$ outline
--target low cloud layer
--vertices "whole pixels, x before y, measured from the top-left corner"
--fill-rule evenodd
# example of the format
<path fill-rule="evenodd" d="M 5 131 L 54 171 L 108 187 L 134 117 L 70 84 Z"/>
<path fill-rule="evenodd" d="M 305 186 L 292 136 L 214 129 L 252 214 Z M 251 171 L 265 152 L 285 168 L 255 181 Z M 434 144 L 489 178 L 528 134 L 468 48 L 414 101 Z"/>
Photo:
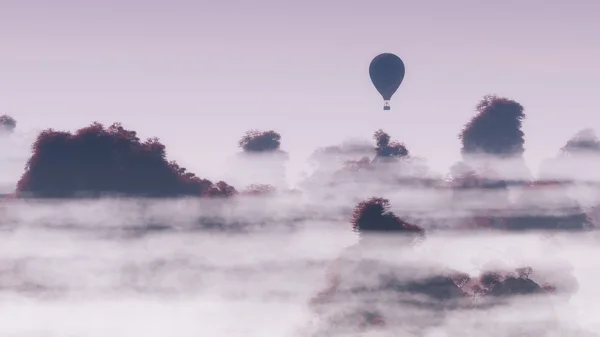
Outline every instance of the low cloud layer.
<path fill-rule="evenodd" d="M 525 332 L 538 336 L 586 336 L 599 332 L 595 258 L 600 220 L 599 156 L 600 143 L 590 130 L 578 133 L 535 173 L 524 162 L 523 106 L 509 99 L 487 95 L 476 107 L 476 114 L 460 134 L 462 159 L 448 172 L 436 172 L 406 144 L 377 129 L 371 141 L 350 141 L 317 149 L 307 162 L 308 172 L 290 183 L 288 154 L 280 148 L 282 137 L 276 131 L 251 131 L 240 139 L 240 150 L 230 167 L 222 169 L 225 181 L 193 174 L 168 158 L 166 148 L 158 139 L 140 140 L 134 131 L 117 124 L 107 127 L 96 123 L 72 133 L 46 130 L 34 141 L 20 141 L 18 132 L 0 140 L 1 178 L 14 184 L 0 204 L 0 334 L 8 336 L 289 336 L 316 337 L 347 333 L 354 337 L 365 321 L 374 326 L 384 321 L 386 329 L 360 332 L 360 336 L 395 333 L 401 336 L 521 336 Z M 314 305 L 333 278 L 338 291 L 325 306 Z M 423 284 L 448 292 L 451 300 L 433 298 Z M 367 287 L 375 279 L 395 287 L 393 292 Z M 341 261 L 349 262 L 351 273 L 333 272 Z M 372 231 L 386 231 L 389 235 L 377 236 Z"/>
<path fill-rule="evenodd" d="M 26 336 L 99 336 L 109 334 L 116 336 L 212 335 L 219 336 L 275 336 L 301 334 L 321 328 L 308 307 L 307 302 L 325 284 L 328 267 L 343 249 L 358 239 L 350 230 L 348 209 L 331 205 L 320 208 L 295 196 L 278 196 L 221 201 L 176 200 L 160 201 L 111 199 L 79 202 L 15 201 L 3 204 L 4 219 L 0 241 L 0 296 L 4 298 L 0 313 L 5 319 L 0 329 L 3 335 Z M 508 336 L 510 326 L 531 325 L 537 314 L 545 317 L 558 311 L 559 327 L 587 328 L 598 331 L 593 320 L 598 306 L 590 300 L 595 294 L 597 240 L 593 234 L 556 234 L 550 237 L 543 233 L 515 234 L 488 234 L 459 231 L 433 231 L 421 244 L 414 247 L 381 247 L 382 259 L 398 266 L 412 276 L 411 269 L 423 271 L 446 267 L 475 275 L 481 267 L 493 262 L 512 267 L 527 265 L 533 268 L 531 279 L 570 287 L 575 278 L 577 293 L 570 295 L 572 304 L 559 295 L 541 299 L 530 298 L 516 299 L 482 311 L 455 310 L 441 317 L 426 310 L 420 313 L 392 304 L 385 309 L 392 322 L 410 321 L 412 325 L 429 326 L 427 336 L 443 336 L 470 331 L 475 335 Z M 258 224 L 251 233 L 209 232 L 203 230 L 197 219 L 203 216 L 221 217 L 227 223 L 250 221 Z M 399 193 L 390 198 L 401 214 L 411 198 Z M 147 227 L 149 223 L 167 223 L 171 226 Z M 578 305 L 586 305 L 583 313 Z M 349 309 L 349 301 L 342 308 Z"/>

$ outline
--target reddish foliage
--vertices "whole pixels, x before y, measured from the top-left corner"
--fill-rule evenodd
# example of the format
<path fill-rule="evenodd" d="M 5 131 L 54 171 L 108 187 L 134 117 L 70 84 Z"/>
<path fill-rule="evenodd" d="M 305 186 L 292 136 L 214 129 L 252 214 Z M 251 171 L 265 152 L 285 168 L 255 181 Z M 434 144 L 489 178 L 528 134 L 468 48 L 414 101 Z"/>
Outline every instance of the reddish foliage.
<path fill-rule="evenodd" d="M 226 182 L 222 181 L 218 181 L 218 182 L 212 185 L 202 196 L 215 197 L 231 197 L 237 195 L 237 193 L 236 189 L 232 186 L 228 185 Z"/>
<path fill-rule="evenodd" d="M 373 197 L 359 203 L 355 208 L 353 212 L 351 222 L 353 230 L 359 233 L 372 232 L 394 232 L 414 234 L 418 237 L 424 237 L 425 231 L 422 227 L 408 223 L 402 220 L 392 212 L 390 210 L 391 206 L 388 199 L 377 197 Z"/>
<path fill-rule="evenodd" d="M 127 130 L 117 123 L 106 128 L 101 123 L 94 123 L 89 126 L 78 130 L 74 134 L 50 129 L 41 132 L 32 147 L 33 153 L 27 163 L 25 172 L 17 184 L 17 191 L 20 196 L 31 196 L 49 198 L 60 198 L 81 195 L 97 196 L 104 194 L 116 194 L 130 196 L 164 197 L 183 196 L 232 196 L 236 190 L 222 181 L 215 184 L 208 180 L 199 178 L 176 163 L 167 161 L 165 146 L 155 137 L 142 142 L 137 136 L 135 131 Z"/>
<path fill-rule="evenodd" d="M 523 106 L 516 102 L 506 98 L 493 95 L 486 95 L 478 104 L 476 108 L 478 114 L 469 121 L 461 132 L 459 136 L 462 142 L 462 147 L 461 152 L 464 154 L 477 154 L 481 153 L 490 155 L 501 156 L 508 156 L 521 155 L 524 151 L 524 133 L 521 131 L 522 121 L 525 117 Z"/>
<path fill-rule="evenodd" d="M 254 130 L 249 130 L 238 142 L 239 146 L 246 152 L 260 152 L 275 151 L 279 150 L 281 142 L 281 135 L 273 130 L 264 131 Z"/>
<path fill-rule="evenodd" d="M 12 133 L 16 127 L 17 122 L 14 118 L 8 115 L 4 114 L 5 115 L 0 115 L 0 134 L 3 133 Z"/>

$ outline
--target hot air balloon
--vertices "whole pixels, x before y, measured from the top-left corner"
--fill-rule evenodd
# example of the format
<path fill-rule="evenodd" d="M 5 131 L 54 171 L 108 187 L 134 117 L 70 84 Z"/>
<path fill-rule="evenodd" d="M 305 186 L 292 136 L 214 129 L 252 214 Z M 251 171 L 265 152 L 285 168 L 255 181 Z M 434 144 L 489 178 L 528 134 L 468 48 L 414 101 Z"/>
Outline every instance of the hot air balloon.
<path fill-rule="evenodd" d="M 390 110 L 389 100 L 397 90 L 402 82 L 405 74 L 405 66 L 402 60 L 397 56 L 391 53 L 384 53 L 375 57 L 370 63 L 369 70 L 370 78 L 376 89 L 384 99 L 384 110 Z"/>

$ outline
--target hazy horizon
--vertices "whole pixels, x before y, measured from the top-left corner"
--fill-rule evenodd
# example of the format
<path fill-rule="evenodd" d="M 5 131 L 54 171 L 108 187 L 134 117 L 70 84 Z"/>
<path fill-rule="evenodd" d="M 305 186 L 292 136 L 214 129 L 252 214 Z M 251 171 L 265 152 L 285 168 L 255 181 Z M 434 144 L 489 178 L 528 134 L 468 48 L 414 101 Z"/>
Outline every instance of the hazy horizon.
<path fill-rule="evenodd" d="M 378 1 L 348 5 L 342 1 L 289 3 L 272 1 L 187 2 L 162 2 L 112 1 L 83 3 L 65 0 L 49 2 L 5 0 L 0 7 L 0 43 L 5 47 L 0 57 L 0 111 L 16 118 L 22 133 L 53 127 L 72 131 L 96 120 L 104 123 L 121 122 L 144 137 L 158 136 L 167 146 L 169 156 L 201 176 L 216 176 L 219 165 L 235 152 L 238 138 L 249 128 L 273 129 L 283 134 L 282 148 L 301 161 L 316 148 L 354 137 L 369 139 L 374 129 L 383 128 L 417 155 L 427 158 L 434 168 L 443 171 L 459 158 L 457 134 L 473 114 L 476 102 L 489 92 L 514 99 L 525 106 L 526 160 L 534 171 L 543 159 L 552 156 L 573 133 L 585 127 L 600 127 L 595 114 L 600 108 L 595 96 L 600 44 L 594 34 L 600 24 L 593 20 L 600 9 L 600 5 L 592 0 L 549 4 L 541 1 L 490 3 L 472 1 L 416 3 L 405 1 Z M 371 85 L 367 70 L 371 58 L 382 52 L 394 52 L 404 60 L 407 70 L 405 80 L 391 102 L 392 111 L 383 111 L 381 98 Z M 215 159 L 212 166 L 193 155 L 197 152 Z M 164 123 L 166 117 L 179 123 Z M 423 136 L 424 127 L 433 136 Z"/>

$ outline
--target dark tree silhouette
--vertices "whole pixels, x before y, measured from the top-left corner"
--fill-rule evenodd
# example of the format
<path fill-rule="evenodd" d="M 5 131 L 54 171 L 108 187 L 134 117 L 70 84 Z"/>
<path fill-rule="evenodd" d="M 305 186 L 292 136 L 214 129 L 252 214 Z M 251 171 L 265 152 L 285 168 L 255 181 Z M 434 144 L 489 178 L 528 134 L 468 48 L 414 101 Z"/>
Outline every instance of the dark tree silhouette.
<path fill-rule="evenodd" d="M 390 211 L 391 205 L 388 199 L 377 197 L 373 197 L 359 203 L 355 208 L 352 215 L 351 224 L 354 231 L 361 234 L 376 232 L 384 232 L 405 233 L 414 235 L 421 238 L 425 237 L 425 232 L 423 228 L 419 226 L 407 223 Z"/>
<path fill-rule="evenodd" d="M 9 134 L 13 132 L 16 127 L 17 123 L 15 119 L 8 115 L 4 114 L 5 115 L 0 115 L 0 135 L 3 134 Z"/>
<path fill-rule="evenodd" d="M 476 105 L 477 115 L 470 120 L 461 132 L 459 136 L 462 142 L 461 152 L 465 155 L 472 154 L 484 154 L 505 157 L 510 157 L 520 155 L 524 152 L 524 133 L 521 131 L 522 121 L 525 117 L 523 106 L 515 101 L 506 98 L 493 95 L 487 95 Z"/>
<path fill-rule="evenodd" d="M 455 282 L 469 277 L 465 274 L 447 270 L 415 279 L 405 276 L 424 270 L 417 266 L 397 266 L 375 258 L 370 252 L 380 249 L 388 243 L 394 246 L 402 242 L 399 237 L 391 234 L 401 234 L 405 238 L 424 239 L 425 231 L 422 227 L 405 222 L 390 211 L 390 201 L 384 198 L 374 197 L 364 200 L 356 205 L 350 222 L 354 231 L 359 233 L 361 239 L 359 243 L 346 248 L 332 266 L 327 287 L 311 300 L 311 306 L 321 314 L 327 315 L 327 311 L 336 311 L 336 296 L 351 296 L 358 299 L 363 294 L 374 294 L 379 291 L 386 296 L 399 295 L 397 305 L 405 307 L 417 305 L 421 309 L 425 306 L 433 310 L 439 310 L 441 316 L 446 309 L 456 305 L 456 301 L 466 299 L 466 295 Z M 353 307 L 354 312 L 346 310 L 334 325 L 344 328 L 358 324 L 366 328 L 385 324 L 388 318 L 386 313 L 366 302 Z M 402 294 L 423 297 L 423 302 L 417 303 L 408 298 L 404 299 Z M 381 234 L 392 241 L 380 241 L 378 235 L 370 236 L 370 234 Z"/>
<path fill-rule="evenodd" d="M 336 299 L 342 300 L 348 296 L 359 299 L 362 293 L 374 294 L 380 291 L 385 298 L 394 298 L 397 304 L 408 310 L 415 305 L 420 309 L 426 308 L 435 311 L 437 316 L 441 317 L 449 310 L 465 308 L 484 309 L 503 303 L 499 299 L 517 295 L 532 295 L 546 292 L 537 283 L 529 278 L 532 268 L 522 268 L 512 272 L 486 270 L 481 278 L 471 278 L 468 274 L 445 268 L 417 278 L 405 277 L 422 273 L 429 267 L 404 265 L 391 265 L 374 257 L 369 251 L 378 248 L 377 244 L 384 241 L 375 241 L 365 245 L 360 242 L 347 248 L 335 262 L 330 270 L 328 286 L 311 300 L 311 305 L 324 319 L 330 327 L 324 329 L 336 329 L 358 325 L 366 328 L 385 325 L 389 317 L 387 311 L 382 311 L 368 302 L 354 306 L 340 315 L 331 314 L 331 311 L 339 310 Z M 390 203 L 388 199 L 374 197 L 360 202 L 355 208 L 351 222 L 353 230 L 361 234 L 374 233 L 386 234 L 403 233 L 422 238 L 425 232 L 423 228 L 404 222 L 390 211 Z M 405 300 L 402 295 L 419 296 L 420 301 Z M 487 298 L 483 305 L 474 300 L 478 298 Z M 551 321 L 555 317 L 547 317 Z M 334 317 L 329 322 L 328 317 Z"/>
<path fill-rule="evenodd" d="M 236 163 L 229 170 L 227 174 L 227 180 L 239 187 L 247 187 L 254 184 L 268 184 L 280 188 L 286 186 L 286 170 L 285 165 L 289 157 L 288 153 L 280 149 L 281 141 L 281 135 L 273 130 L 264 131 L 254 130 L 250 130 L 239 140 L 238 145 L 244 150 L 236 156 Z M 238 169 L 243 166 L 243 170 Z"/>
<path fill-rule="evenodd" d="M 343 175 L 348 172 L 361 172 L 376 169 L 375 165 L 382 163 L 392 163 L 397 162 L 397 159 L 409 159 L 409 152 L 404 144 L 396 141 L 390 141 L 391 137 L 381 129 L 376 131 L 373 136 L 376 142 L 374 159 L 370 160 L 368 156 L 364 156 L 359 160 L 348 160 L 344 161 L 344 167 L 334 174 L 337 176 Z"/>
<path fill-rule="evenodd" d="M 476 106 L 477 113 L 465 126 L 458 136 L 462 143 L 461 152 L 464 161 L 473 166 L 479 174 L 482 167 L 492 167 L 506 183 L 512 186 L 518 186 L 526 184 L 533 178 L 523 158 L 524 148 L 524 134 L 521 129 L 522 121 L 525 117 L 523 106 L 510 99 L 493 95 L 486 95 Z"/>
<path fill-rule="evenodd" d="M 390 137 L 387 133 L 380 129 L 375 132 L 373 136 L 376 142 L 375 151 L 376 155 L 370 164 L 376 169 L 378 178 L 381 183 L 397 185 L 397 186 L 430 187 L 438 184 L 439 177 L 433 177 L 424 160 L 421 158 L 410 155 L 409 151 L 405 145 L 397 141 L 390 141 Z"/>
<path fill-rule="evenodd" d="M 430 188 L 439 184 L 440 180 L 434 173 L 430 171 L 425 161 L 421 158 L 410 156 L 406 146 L 402 143 L 390 141 L 390 136 L 382 130 L 378 130 L 374 133 L 375 145 L 371 147 L 371 155 L 365 152 L 365 144 L 360 144 L 359 151 L 353 152 L 357 156 L 352 159 L 343 160 L 342 168 L 336 165 L 326 166 L 322 169 L 318 168 L 302 185 L 309 189 L 314 188 L 322 191 L 324 186 L 329 190 L 345 186 L 349 193 L 359 192 L 362 196 L 368 188 L 369 193 L 378 194 L 385 190 L 396 188 L 406 189 L 411 188 Z M 334 195 L 339 192 L 331 191 Z"/>
<path fill-rule="evenodd" d="M 376 141 L 376 147 L 375 149 L 377 157 L 396 158 L 401 158 L 406 157 L 410 154 L 408 150 L 404 144 L 396 141 L 390 141 L 391 137 L 387 133 L 380 129 L 375 132 L 373 137 Z"/>
<path fill-rule="evenodd" d="M 352 172 L 356 172 L 360 169 L 368 169 L 374 152 L 373 146 L 369 141 L 353 139 L 344 142 L 340 144 L 319 148 L 312 153 L 308 160 L 308 162 L 314 171 L 301 182 L 303 188 L 310 189 L 314 188 L 321 189 L 324 185 L 333 186 L 337 184 L 341 180 L 348 178 L 347 173 Z"/>
<path fill-rule="evenodd" d="M 528 278 L 532 268 L 527 267 L 525 268 L 520 268 L 512 272 L 494 270 L 492 271 L 484 271 L 478 279 L 479 291 L 483 291 L 478 295 L 487 295 L 497 297 L 501 296 L 502 297 L 518 295 L 530 295 L 548 293 L 545 289 L 534 281 Z"/>
<path fill-rule="evenodd" d="M 281 135 L 273 130 L 264 131 L 254 130 L 249 130 L 238 142 L 239 146 L 246 152 L 265 152 L 276 151 L 280 149 L 281 141 Z"/>
<path fill-rule="evenodd" d="M 94 123 L 89 126 L 78 130 L 74 134 L 50 129 L 40 132 L 32 148 L 33 152 L 27 163 L 25 171 L 17 185 L 17 192 L 20 197 L 29 196 L 48 198 L 65 198 L 79 196 L 96 196 L 108 194 L 131 196 L 160 197 L 191 196 L 232 196 L 236 190 L 224 182 L 213 183 L 208 180 L 199 178 L 173 161 L 166 161 L 166 147 L 155 137 L 141 142 L 135 131 L 125 129 L 118 122 L 106 128 L 101 123 Z"/>

